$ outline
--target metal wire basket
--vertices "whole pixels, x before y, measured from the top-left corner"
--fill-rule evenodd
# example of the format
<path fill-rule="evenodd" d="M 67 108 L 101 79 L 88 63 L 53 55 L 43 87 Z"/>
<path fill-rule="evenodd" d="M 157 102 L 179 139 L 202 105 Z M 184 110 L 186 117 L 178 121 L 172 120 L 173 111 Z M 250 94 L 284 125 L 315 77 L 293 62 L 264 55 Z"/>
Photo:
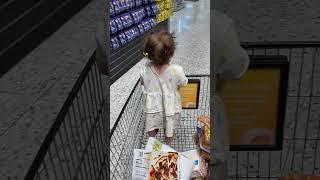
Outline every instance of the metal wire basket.
<path fill-rule="evenodd" d="M 143 101 L 141 88 L 139 82 L 136 85 L 118 118 L 114 127 L 111 132 L 110 147 L 110 172 L 111 170 L 110 178 L 121 180 L 131 179 L 133 159 L 133 150 L 145 147 L 148 137 L 145 133 L 144 125 L 145 123 L 145 119 L 143 111 Z M 185 109 L 182 111 L 181 122 L 180 126 L 176 130 L 176 138 L 170 146 L 180 152 L 196 149 L 196 146 L 194 142 L 193 136 L 196 130 L 198 123 L 196 119 L 198 115 L 210 115 L 210 79 L 209 75 L 196 75 L 192 76 L 188 76 L 188 79 L 200 79 L 200 85 L 199 104 L 198 109 Z M 164 135 L 163 131 L 160 131 L 156 138 L 160 140 L 164 140 Z"/>

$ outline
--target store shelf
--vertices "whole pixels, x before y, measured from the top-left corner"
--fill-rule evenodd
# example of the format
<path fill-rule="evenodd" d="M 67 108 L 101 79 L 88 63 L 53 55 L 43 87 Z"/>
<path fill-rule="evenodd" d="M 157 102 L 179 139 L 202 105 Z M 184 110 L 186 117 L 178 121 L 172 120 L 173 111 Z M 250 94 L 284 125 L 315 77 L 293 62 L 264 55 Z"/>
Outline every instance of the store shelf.
<path fill-rule="evenodd" d="M 181 9 L 185 8 L 185 3 L 183 3 L 178 5 L 174 8 L 174 12 L 180 11 Z"/>
<path fill-rule="evenodd" d="M 174 5 L 174 7 L 173 11 L 176 12 L 184 8 L 185 7 L 185 3 L 184 0 L 175 0 Z"/>
<path fill-rule="evenodd" d="M 168 20 L 165 21 L 160 23 L 152 29 L 139 36 L 132 41 L 119 48 L 114 50 L 110 50 L 110 68 L 111 84 L 115 82 L 118 79 L 143 58 L 143 43 L 145 36 L 149 33 L 153 31 L 163 30 L 167 30 L 169 29 L 169 25 Z"/>

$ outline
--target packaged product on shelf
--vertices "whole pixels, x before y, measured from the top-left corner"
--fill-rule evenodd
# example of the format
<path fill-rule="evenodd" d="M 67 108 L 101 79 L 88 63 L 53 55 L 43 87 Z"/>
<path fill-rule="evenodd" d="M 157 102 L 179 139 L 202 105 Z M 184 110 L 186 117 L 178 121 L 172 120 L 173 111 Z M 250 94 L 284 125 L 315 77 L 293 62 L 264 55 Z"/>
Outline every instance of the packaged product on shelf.
<path fill-rule="evenodd" d="M 137 7 L 142 5 L 143 4 L 143 0 L 135 0 L 135 6 Z"/>
<path fill-rule="evenodd" d="M 126 8 L 129 9 L 133 8 L 135 5 L 135 1 L 133 0 L 125 0 L 126 2 Z"/>
<path fill-rule="evenodd" d="M 149 4 L 149 0 L 142 0 L 143 2 L 143 4 Z"/>
<path fill-rule="evenodd" d="M 138 37 L 140 35 L 140 31 L 139 30 L 136 26 L 132 28 L 132 31 L 134 35 L 134 38 Z"/>
<path fill-rule="evenodd" d="M 124 29 L 125 28 L 129 27 L 133 24 L 133 20 L 129 13 L 125 13 L 120 16 Z"/>
<path fill-rule="evenodd" d="M 142 6 L 140 9 L 139 7 L 138 14 L 139 12 L 140 22 L 146 15 L 146 13 L 144 8 Z"/>
<path fill-rule="evenodd" d="M 139 14 L 137 10 L 132 10 L 131 9 L 130 14 L 135 24 L 141 21 L 140 20 Z"/>
<path fill-rule="evenodd" d="M 144 33 L 144 28 L 142 24 L 140 22 L 137 26 L 138 29 L 141 35 L 142 34 Z"/>
<path fill-rule="evenodd" d="M 134 0 L 126 0 L 127 2 L 127 8 L 130 9 L 134 7 L 135 5 L 135 4 Z"/>
<path fill-rule="evenodd" d="M 147 31 L 151 29 L 151 28 L 150 24 L 148 20 L 144 20 L 140 23 L 143 25 L 144 31 Z"/>
<path fill-rule="evenodd" d="M 115 17 L 114 20 L 117 26 L 117 30 L 119 31 L 123 29 L 124 28 L 123 25 L 121 18 L 118 16 L 119 17 Z"/>
<path fill-rule="evenodd" d="M 124 2 L 124 9 L 126 10 L 130 8 L 130 4 L 129 0 L 123 0 Z"/>
<path fill-rule="evenodd" d="M 120 45 L 123 45 L 127 43 L 128 41 L 124 32 L 120 32 L 118 35 L 118 39 L 120 43 Z"/>
<path fill-rule="evenodd" d="M 111 1 L 113 5 L 115 14 L 117 14 L 123 11 L 122 7 L 120 3 L 120 1 L 116 0 L 112 0 L 114 1 Z"/>
<path fill-rule="evenodd" d="M 156 4 L 152 4 L 151 6 L 152 14 L 154 15 L 158 14 L 159 10 L 157 5 Z"/>
<path fill-rule="evenodd" d="M 136 6 L 135 0 L 130 0 L 131 8 L 137 7 Z"/>
<path fill-rule="evenodd" d="M 115 19 L 111 18 L 110 21 L 110 30 L 111 34 L 112 34 L 116 33 L 118 29 L 117 30 L 117 25 L 115 21 Z"/>
<path fill-rule="evenodd" d="M 146 5 L 145 8 L 146 16 L 148 17 L 152 15 L 152 10 L 150 5 Z"/>
<path fill-rule="evenodd" d="M 156 20 L 154 18 L 149 18 L 148 20 L 150 25 L 152 26 L 150 27 L 155 27 L 157 24 Z"/>
<path fill-rule="evenodd" d="M 159 9 L 159 11 L 164 11 L 165 10 L 164 5 L 166 5 L 162 2 L 158 2 L 157 5 Z"/>
<path fill-rule="evenodd" d="M 127 0 L 117 0 L 115 1 L 119 1 L 121 9 L 121 11 L 126 11 L 124 10 L 128 9 L 127 3 L 125 1 Z"/>
<path fill-rule="evenodd" d="M 127 42 L 129 42 L 133 39 L 132 34 L 129 29 L 128 29 L 124 31 L 125 37 L 126 35 Z"/>
<path fill-rule="evenodd" d="M 111 16 L 115 14 L 115 12 L 114 7 L 112 2 L 109 2 L 109 6 L 110 14 Z"/>
<path fill-rule="evenodd" d="M 127 38 L 127 41 L 131 41 L 136 37 L 139 35 L 139 29 L 138 31 L 137 27 L 133 27 L 129 29 L 126 29 L 124 32 Z"/>
<path fill-rule="evenodd" d="M 110 38 L 110 47 L 111 49 L 115 49 L 119 48 L 120 45 L 117 37 L 114 36 Z"/>

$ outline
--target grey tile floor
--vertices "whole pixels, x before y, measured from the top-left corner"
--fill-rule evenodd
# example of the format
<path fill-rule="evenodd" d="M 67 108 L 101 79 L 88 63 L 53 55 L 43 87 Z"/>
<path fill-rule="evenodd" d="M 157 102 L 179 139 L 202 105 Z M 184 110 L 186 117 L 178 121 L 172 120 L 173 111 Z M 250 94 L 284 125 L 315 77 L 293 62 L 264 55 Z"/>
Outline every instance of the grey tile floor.
<path fill-rule="evenodd" d="M 170 31 L 175 33 L 177 45 L 177 49 L 171 62 L 179 64 L 184 68 L 186 74 L 209 74 L 210 60 L 209 48 L 210 46 L 210 28 L 209 24 L 210 6 L 210 0 L 201 0 L 197 2 L 186 2 L 186 7 L 173 15 L 170 20 Z M 110 113 L 110 127 L 112 128 L 129 95 L 138 79 L 140 67 L 146 60 L 144 59 L 138 63 L 112 85 L 110 91 Z"/>

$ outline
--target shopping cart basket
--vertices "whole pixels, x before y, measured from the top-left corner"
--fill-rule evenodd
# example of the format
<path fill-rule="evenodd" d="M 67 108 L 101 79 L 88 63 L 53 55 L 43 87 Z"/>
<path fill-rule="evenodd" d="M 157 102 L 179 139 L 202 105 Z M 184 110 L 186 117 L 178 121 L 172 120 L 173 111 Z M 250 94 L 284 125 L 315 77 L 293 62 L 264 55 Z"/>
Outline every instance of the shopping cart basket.
<path fill-rule="evenodd" d="M 228 169 L 229 179 L 278 179 L 280 176 L 292 173 L 298 173 L 308 175 L 320 175 L 320 67 L 320 42 L 275 42 L 271 43 L 242 43 L 242 45 L 247 51 L 249 55 L 285 55 L 289 61 L 290 66 L 286 113 L 283 138 L 283 147 L 281 151 L 231 151 L 228 165 Z M 142 108 L 142 99 L 141 91 L 138 84 L 137 84 L 112 131 L 110 148 L 111 168 L 111 179 L 130 179 L 133 153 L 133 148 L 144 148 L 147 138 L 144 133 L 144 122 Z M 209 113 L 209 76 L 193 77 L 201 79 L 201 86 L 200 105 L 198 110 L 184 110 L 182 116 L 182 123 L 178 130 L 178 135 L 172 146 L 179 151 L 183 151 L 194 149 L 194 143 L 192 139 L 192 135 L 197 124 L 195 120 L 196 116 Z M 160 134 L 158 138 L 163 138 L 163 134 Z"/>
<path fill-rule="evenodd" d="M 134 149 L 145 148 L 148 137 L 145 133 L 144 125 L 145 121 L 143 113 L 143 101 L 141 88 L 139 83 L 137 83 L 116 122 L 111 132 L 110 149 L 110 172 L 111 170 L 110 178 L 114 180 L 122 180 L 131 179 L 133 155 Z M 196 147 L 193 138 L 198 123 L 196 119 L 198 115 L 210 115 L 210 79 L 209 75 L 194 75 L 192 76 L 188 76 L 188 79 L 200 79 L 200 85 L 199 104 L 198 109 L 183 109 L 182 114 L 181 123 L 176 132 L 176 139 L 172 142 L 171 147 L 180 152 L 196 149 Z M 164 133 L 160 132 L 156 138 L 160 140 L 164 140 Z"/>

